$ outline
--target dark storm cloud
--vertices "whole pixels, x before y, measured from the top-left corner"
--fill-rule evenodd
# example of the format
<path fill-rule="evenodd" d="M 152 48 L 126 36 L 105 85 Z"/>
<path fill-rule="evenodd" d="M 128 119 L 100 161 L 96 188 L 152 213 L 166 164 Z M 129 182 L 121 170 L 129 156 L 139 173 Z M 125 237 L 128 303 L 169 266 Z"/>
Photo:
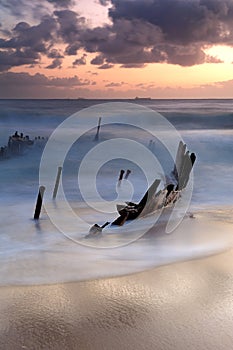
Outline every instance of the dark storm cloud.
<path fill-rule="evenodd" d="M 115 64 L 119 64 L 125 68 L 140 68 L 149 63 L 167 63 L 188 66 L 209 62 L 220 63 L 218 59 L 205 55 L 204 49 L 213 44 L 233 44 L 233 2 L 228 0 L 142 0 L 112 0 L 113 7 L 109 11 L 113 24 L 90 29 L 86 27 L 85 20 L 72 11 L 62 11 L 56 12 L 60 26 L 60 34 L 67 45 L 66 54 L 74 56 L 81 47 L 87 52 L 91 53 L 98 52 L 97 56 L 91 60 L 91 64 L 98 65 L 100 69 L 110 68 Z"/>
<path fill-rule="evenodd" d="M 35 65 L 39 61 L 41 56 L 44 55 L 55 60 L 47 67 L 52 68 L 60 67 L 61 60 L 64 55 L 75 55 L 81 49 L 87 53 L 96 53 L 96 57 L 91 60 L 91 64 L 96 65 L 101 69 L 108 69 L 119 63 L 123 68 L 140 68 L 149 63 L 166 63 L 184 66 L 190 66 L 207 62 L 216 63 L 221 61 L 205 54 L 205 49 L 214 44 L 224 44 L 233 46 L 233 0 L 113 0 L 109 1 L 99 0 L 101 4 L 105 6 L 111 3 L 112 7 L 108 10 L 112 23 L 90 29 L 84 17 L 67 7 L 73 4 L 71 0 L 41 0 L 42 7 L 46 8 L 45 4 L 53 4 L 57 8 L 54 12 L 41 17 L 39 23 L 35 25 L 31 25 L 25 21 L 18 22 L 8 38 L 0 38 L 0 64 L 1 70 L 7 70 L 12 67 L 27 64 Z M 33 4 L 25 0 L 2 0 L 0 6 L 13 11 L 15 5 L 15 12 L 25 9 L 26 3 Z M 86 60 L 86 58 L 74 58 L 73 66 L 84 64 Z M 64 52 L 55 51 L 58 43 L 65 44 Z M 1 31 L 6 29 L 1 27 Z"/>
<path fill-rule="evenodd" d="M 66 46 L 65 53 L 67 55 L 76 55 L 78 50 L 83 46 L 83 37 L 86 30 L 87 30 L 85 18 L 79 15 L 75 12 L 70 10 L 63 10 L 59 11 L 53 11 L 58 25 L 58 29 L 57 34 L 62 40 L 65 44 L 69 44 Z"/>
<path fill-rule="evenodd" d="M 11 49 L 11 50 L 4 51 L 0 51 L 0 71 L 5 71 L 11 68 L 11 67 L 15 67 L 23 65 L 32 65 L 36 63 L 38 63 L 39 57 L 39 55 L 33 51 L 29 49 L 22 50 L 18 50 L 18 49 L 15 51 Z"/>
<path fill-rule="evenodd" d="M 127 0 L 123 1 L 119 0 L 112 0 L 113 7 L 109 10 L 109 14 L 113 22 L 111 28 L 107 28 L 110 33 L 106 41 L 100 42 L 99 40 L 96 48 L 108 63 L 118 63 L 125 67 L 142 67 L 145 63 L 162 62 L 184 66 L 190 66 L 207 62 L 212 62 L 216 63 L 220 61 L 215 58 L 208 57 L 203 50 L 213 44 L 222 44 L 233 45 L 233 0 Z"/>
<path fill-rule="evenodd" d="M 15 26 L 9 39 L 0 39 L 0 65 L 2 70 L 11 68 L 11 67 L 28 64 L 34 64 L 38 63 L 41 54 L 44 54 L 50 56 L 52 48 L 51 48 L 55 40 L 57 25 L 55 19 L 46 15 L 38 25 L 31 26 L 25 22 L 20 22 Z M 8 65 L 4 64 L 4 60 L 8 57 Z"/>
<path fill-rule="evenodd" d="M 35 26 L 31 26 L 25 22 L 19 22 L 13 30 L 12 36 L 10 39 L 0 40 L 0 48 L 20 49 L 26 47 L 33 49 L 36 52 L 46 52 L 46 44 L 53 41 L 53 33 L 56 29 L 56 22 L 51 17 L 45 17 L 41 22 L 41 23 Z"/>
<path fill-rule="evenodd" d="M 105 26 L 103 27 L 98 27 L 91 29 L 86 28 L 82 33 L 81 37 L 82 45 L 85 47 L 86 51 L 91 52 L 105 51 L 105 49 L 111 42 L 111 38 L 114 34 L 111 27 L 109 26 Z"/>
<path fill-rule="evenodd" d="M 68 45 L 65 50 L 65 54 L 69 56 L 74 55 L 76 55 L 78 50 L 82 47 L 81 43 L 77 40 L 75 43 L 71 44 Z"/>
<path fill-rule="evenodd" d="M 87 35 L 84 41 L 84 45 L 87 51 L 93 52 L 94 50 L 101 53 L 100 57 L 104 59 L 110 64 L 118 63 L 125 67 L 142 67 L 145 63 L 162 62 L 184 66 L 190 66 L 207 62 L 212 62 L 216 63 L 220 61 L 215 58 L 208 57 L 203 50 L 212 44 L 222 44 L 233 45 L 233 0 L 227 0 L 123 0 L 112 0 L 113 7 L 109 10 L 109 14 L 112 20 L 112 26 L 106 26 L 102 32 L 95 30 L 96 37 L 93 37 L 93 30 L 89 34 L 89 39 Z M 96 64 L 95 58 L 91 63 Z M 102 36 L 105 32 L 105 38 Z"/>
<path fill-rule="evenodd" d="M 41 10 L 37 12 L 37 5 L 33 2 L 29 2 L 25 0 L 2 0 L 0 3 L 0 9 L 6 10 L 12 14 L 23 19 L 25 10 L 31 11 L 34 13 L 34 18 L 39 17 L 39 24 L 31 25 L 25 21 L 18 22 L 12 30 L 3 32 L 3 28 L 0 28 L 2 33 L 4 34 L 4 37 L 0 38 L 0 71 L 7 70 L 15 66 L 25 65 L 34 66 L 39 63 L 42 55 L 55 59 L 47 68 L 53 69 L 61 66 L 61 59 L 64 55 L 53 47 L 58 43 L 63 41 L 63 36 L 71 27 L 67 25 L 66 29 L 65 21 L 69 21 L 73 13 L 73 18 L 78 17 L 74 12 L 67 10 L 56 11 L 53 15 L 52 13 L 44 15 L 44 12 Z M 72 2 L 67 0 L 52 1 L 53 4 L 62 7 L 66 7 Z M 40 4 L 42 9 L 46 9 L 47 0 L 42 0 Z"/>
<path fill-rule="evenodd" d="M 134 1 L 128 0 L 123 1 L 119 0 L 112 0 L 114 7 L 108 11 L 114 22 L 118 19 L 138 19 L 145 23 L 150 23 L 155 26 L 159 27 L 163 34 L 166 41 L 181 44 L 189 44 L 197 41 L 210 43 L 221 42 L 227 42 L 232 41 L 232 34 L 233 4 L 232 0 L 145 0 L 138 0 Z M 226 32 L 230 30 L 230 35 Z"/>
<path fill-rule="evenodd" d="M 54 11 L 53 15 L 47 15 L 42 18 L 39 24 L 35 25 L 30 25 L 29 23 L 22 21 L 17 23 L 13 29 L 10 36 L 7 38 L 0 38 L 0 58 L 4 58 L 4 62 L 0 61 L 0 65 L 2 70 L 5 68 L 7 70 L 15 66 L 27 64 L 27 60 L 32 65 L 37 63 L 42 54 L 54 59 L 54 60 L 47 68 L 53 69 L 61 66 L 61 58 L 63 58 L 63 53 L 59 52 L 56 48 L 57 43 L 69 43 L 64 54 L 76 54 L 78 48 L 82 45 L 78 44 L 79 38 L 83 32 L 83 28 L 85 27 L 85 19 L 74 12 L 66 9 L 67 10 Z M 34 52 L 34 55 L 29 57 L 25 62 L 21 59 L 22 52 L 28 52 L 26 51 Z M 9 64 L 5 64 L 5 57 L 10 56 Z M 18 53 L 20 56 L 18 60 L 16 60 Z M 36 60 L 30 60 L 34 56 Z"/>
<path fill-rule="evenodd" d="M 76 55 L 78 50 L 84 46 L 84 40 L 83 38 L 87 30 L 86 21 L 84 17 L 80 16 L 75 12 L 70 10 L 64 10 L 60 11 L 55 11 L 54 14 L 56 16 L 56 20 L 58 25 L 58 30 L 57 34 L 62 40 L 67 45 L 65 49 L 65 54 L 69 56 Z"/>
<path fill-rule="evenodd" d="M 83 35 L 83 32 L 86 25 L 85 19 L 84 17 L 80 17 L 76 12 L 69 10 L 63 10 L 59 11 L 54 11 L 54 16 L 55 14 L 57 22 L 59 25 L 58 34 L 64 41 L 66 43 L 72 44 L 80 39 L 80 36 Z"/>

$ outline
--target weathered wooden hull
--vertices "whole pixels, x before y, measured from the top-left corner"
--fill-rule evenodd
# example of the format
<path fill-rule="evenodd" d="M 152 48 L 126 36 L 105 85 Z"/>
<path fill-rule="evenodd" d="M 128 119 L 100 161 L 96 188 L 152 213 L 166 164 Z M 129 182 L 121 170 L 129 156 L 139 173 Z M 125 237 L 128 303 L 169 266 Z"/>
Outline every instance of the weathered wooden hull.
<path fill-rule="evenodd" d="M 191 171 L 196 159 L 196 157 L 194 153 L 189 154 L 189 151 L 186 151 L 186 145 L 181 141 L 179 144 L 176 156 L 176 163 L 172 172 L 173 178 L 174 176 L 177 184 L 168 183 L 163 190 L 160 190 L 157 194 L 156 192 L 160 184 L 160 180 L 156 179 L 145 194 L 142 199 L 138 204 L 127 202 L 126 205 L 117 205 L 117 209 L 119 214 L 118 218 L 112 222 L 112 225 L 117 225 L 122 226 L 126 221 L 131 220 L 136 220 L 139 216 L 142 217 L 149 214 L 173 204 L 180 198 L 182 192 L 187 185 Z"/>

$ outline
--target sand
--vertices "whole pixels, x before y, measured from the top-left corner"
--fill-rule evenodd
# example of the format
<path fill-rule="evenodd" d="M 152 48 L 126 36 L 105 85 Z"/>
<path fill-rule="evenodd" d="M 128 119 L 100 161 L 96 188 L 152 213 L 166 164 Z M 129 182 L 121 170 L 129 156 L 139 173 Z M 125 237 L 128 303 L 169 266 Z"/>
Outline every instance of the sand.
<path fill-rule="evenodd" d="M 0 287 L 0 350 L 36 349 L 81 350 L 142 350 L 147 349 L 166 350 L 175 349 L 180 350 L 207 349 L 228 350 L 233 349 L 233 250 L 222 254 L 199 260 L 184 262 L 158 268 L 138 274 L 116 278 L 77 283 L 72 283 L 53 285 L 18 287 Z"/>

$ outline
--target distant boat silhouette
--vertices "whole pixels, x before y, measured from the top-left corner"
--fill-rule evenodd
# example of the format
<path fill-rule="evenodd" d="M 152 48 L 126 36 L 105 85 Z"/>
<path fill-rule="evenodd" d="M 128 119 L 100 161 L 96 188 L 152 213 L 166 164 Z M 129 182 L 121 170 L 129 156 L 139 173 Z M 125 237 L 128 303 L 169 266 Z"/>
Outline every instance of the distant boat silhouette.
<path fill-rule="evenodd" d="M 139 100 L 144 101 L 151 100 L 151 97 L 140 97 L 136 96 L 135 99 L 135 100 Z"/>

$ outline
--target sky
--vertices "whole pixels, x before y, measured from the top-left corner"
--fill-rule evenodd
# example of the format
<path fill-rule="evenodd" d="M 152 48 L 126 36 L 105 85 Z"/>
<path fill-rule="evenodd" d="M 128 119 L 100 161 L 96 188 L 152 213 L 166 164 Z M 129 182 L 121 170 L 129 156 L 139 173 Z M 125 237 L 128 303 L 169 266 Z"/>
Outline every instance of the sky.
<path fill-rule="evenodd" d="M 233 0 L 39 0 L 0 0 L 0 98 L 132 98 L 136 97 L 167 98 L 233 98 Z"/>

